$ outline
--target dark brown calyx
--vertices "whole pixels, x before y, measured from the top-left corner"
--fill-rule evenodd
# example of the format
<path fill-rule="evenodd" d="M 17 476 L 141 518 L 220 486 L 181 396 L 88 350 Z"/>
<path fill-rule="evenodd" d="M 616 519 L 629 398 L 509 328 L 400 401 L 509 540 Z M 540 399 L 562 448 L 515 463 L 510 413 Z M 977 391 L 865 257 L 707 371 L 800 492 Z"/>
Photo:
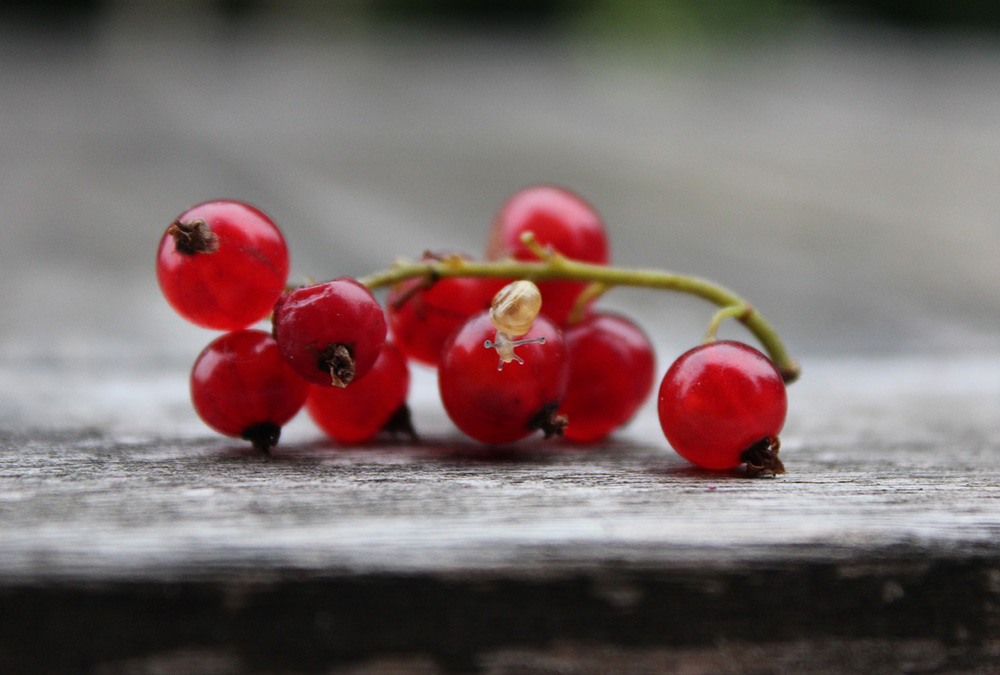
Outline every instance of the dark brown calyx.
<path fill-rule="evenodd" d="M 176 252 L 188 255 L 193 255 L 199 253 L 212 253 L 218 250 L 219 243 L 217 235 L 210 231 L 206 223 L 202 220 L 196 220 L 188 222 L 183 222 L 176 220 L 168 228 L 167 233 L 174 238 Z"/>
<path fill-rule="evenodd" d="M 419 440 L 412 421 L 412 416 L 409 406 L 404 402 L 392 415 L 383 426 L 382 431 L 395 435 L 400 434 L 406 435 L 414 442 Z"/>
<path fill-rule="evenodd" d="M 331 377 L 331 382 L 333 386 L 342 388 L 347 386 L 354 378 L 356 370 L 355 362 L 350 349 L 347 345 L 338 343 L 329 345 L 319 354 L 317 365 L 320 370 L 329 373 Z"/>
<path fill-rule="evenodd" d="M 568 419 L 566 415 L 556 413 L 560 404 L 557 402 L 547 404 L 534 415 L 529 422 L 529 428 L 533 430 L 541 430 L 545 438 L 549 438 L 554 435 L 561 436 L 568 423 Z"/>
<path fill-rule="evenodd" d="M 742 453 L 741 460 L 746 463 L 748 477 L 771 477 L 786 473 L 782 462 L 778 457 L 780 442 L 777 437 L 765 437 Z"/>
<path fill-rule="evenodd" d="M 242 432 L 241 437 L 245 440 L 250 441 L 255 449 L 265 454 L 269 454 L 271 448 L 278 444 L 282 427 L 272 422 L 264 422 L 248 427 Z"/>

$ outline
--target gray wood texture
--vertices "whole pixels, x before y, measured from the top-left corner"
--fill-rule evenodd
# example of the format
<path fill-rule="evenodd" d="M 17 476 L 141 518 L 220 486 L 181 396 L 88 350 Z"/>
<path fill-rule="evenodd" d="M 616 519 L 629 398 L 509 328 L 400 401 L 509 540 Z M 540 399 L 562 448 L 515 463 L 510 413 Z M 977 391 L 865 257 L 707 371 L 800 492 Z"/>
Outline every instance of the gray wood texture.
<path fill-rule="evenodd" d="M 4 29 L 0 75 L 0 265 L 5 270 L 0 328 L 0 672 L 344 672 L 996 672 L 1000 651 L 1000 172 L 1000 55 L 995 44 L 832 29 L 718 50 L 686 45 L 643 50 L 561 39 L 386 32 L 370 26 L 322 30 L 275 24 L 237 28 L 136 19 L 120 6 L 85 36 L 68 39 Z M 433 372 L 415 368 L 411 401 L 422 440 L 343 449 L 325 441 L 304 415 L 293 421 L 270 459 L 205 429 L 187 403 L 187 369 L 211 334 L 175 318 L 157 292 L 152 261 L 157 239 L 171 218 L 192 203 L 219 195 L 248 199 L 269 211 L 285 229 L 298 278 L 361 274 L 432 247 L 478 252 L 493 211 L 515 189 L 537 180 L 565 184 L 587 196 L 608 218 L 618 265 L 680 269 L 716 279 L 743 293 L 775 323 L 804 367 L 782 438 L 788 476 L 759 480 L 693 469 L 669 450 L 650 404 L 612 441 L 581 449 L 534 439 L 500 455 L 461 437 L 440 409 Z M 711 309 L 698 301 L 641 291 L 615 291 L 601 302 L 639 319 L 655 339 L 660 369 L 701 336 Z"/>

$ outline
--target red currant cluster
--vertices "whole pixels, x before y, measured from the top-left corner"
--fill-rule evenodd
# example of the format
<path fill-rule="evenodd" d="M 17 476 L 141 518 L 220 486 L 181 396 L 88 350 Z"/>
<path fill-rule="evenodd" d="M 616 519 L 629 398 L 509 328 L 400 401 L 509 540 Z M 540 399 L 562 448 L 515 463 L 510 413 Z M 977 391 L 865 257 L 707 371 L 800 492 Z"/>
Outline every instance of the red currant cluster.
<path fill-rule="evenodd" d="M 492 446 L 514 442 L 540 431 L 583 443 L 599 440 L 627 423 L 652 392 L 655 379 L 654 350 L 644 330 L 624 316 L 595 309 L 592 302 L 609 288 L 620 285 L 657 287 L 694 293 L 720 305 L 703 344 L 678 357 L 660 383 L 658 409 L 661 426 L 671 446 L 689 461 L 706 468 L 729 469 L 746 463 L 751 474 L 782 473 L 776 450 L 787 407 L 785 385 L 799 373 L 771 328 L 756 311 L 730 292 L 705 280 L 664 273 L 612 268 L 604 223 L 590 204 L 567 190 L 545 185 L 526 188 L 510 198 L 495 217 L 482 262 L 456 253 L 426 254 L 420 261 L 401 261 L 387 271 L 358 279 L 345 278 L 288 289 L 289 256 L 283 235 L 266 214 L 244 203 L 224 200 L 203 203 L 183 213 L 166 229 L 158 250 L 157 275 L 163 294 L 178 313 L 199 326 L 227 332 L 210 343 L 198 357 L 191 372 L 191 394 L 195 410 L 208 425 L 226 435 L 245 438 L 265 452 L 277 443 L 282 428 L 304 405 L 317 425 L 334 440 L 344 444 L 364 442 L 382 431 L 414 433 L 406 403 L 409 384 L 408 359 L 437 369 L 441 403 L 451 420 L 465 435 Z M 718 323 L 728 316 L 743 322 L 762 342 L 772 358 L 742 343 L 714 340 Z M 389 286 L 384 310 L 371 291 Z M 270 315 L 271 332 L 249 328 Z"/>

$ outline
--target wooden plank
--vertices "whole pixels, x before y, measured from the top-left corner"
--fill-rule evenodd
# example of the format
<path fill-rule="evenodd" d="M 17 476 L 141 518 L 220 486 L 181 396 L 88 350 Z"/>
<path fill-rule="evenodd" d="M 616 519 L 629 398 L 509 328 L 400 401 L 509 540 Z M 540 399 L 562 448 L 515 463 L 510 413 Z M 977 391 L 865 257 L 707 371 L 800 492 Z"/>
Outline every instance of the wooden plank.
<path fill-rule="evenodd" d="M 0 521 L 0 623 L 0 665 L 19 670 L 32 663 L 68 670 L 86 664 L 115 669 L 164 667 L 222 672 L 320 671 L 340 667 L 509 672 L 518 668 L 712 668 L 723 659 L 746 666 L 857 671 L 917 667 L 988 671 L 1000 648 L 1000 472 L 995 465 L 1000 379 L 992 379 L 993 362 L 955 361 L 855 362 L 818 360 L 795 389 L 785 448 L 790 475 L 773 480 L 697 471 L 670 453 L 648 408 L 615 443 L 585 450 L 529 441 L 522 450 L 495 457 L 453 432 L 436 403 L 429 374 L 418 374 L 414 407 L 427 432 L 421 446 L 387 445 L 348 450 L 331 447 L 302 419 L 272 458 L 256 456 L 240 444 L 206 436 L 190 413 L 166 405 L 156 421 L 133 415 L 83 435 L 77 429 L 8 431 L 2 439 Z M 89 379 L 89 385 L 64 394 L 100 404 L 124 382 Z M 167 402 L 183 394 L 183 378 L 161 374 L 156 396 Z M 50 385 L 41 377 L 18 388 L 27 396 Z M 179 426 L 178 441 L 162 435 L 163 424 Z"/>

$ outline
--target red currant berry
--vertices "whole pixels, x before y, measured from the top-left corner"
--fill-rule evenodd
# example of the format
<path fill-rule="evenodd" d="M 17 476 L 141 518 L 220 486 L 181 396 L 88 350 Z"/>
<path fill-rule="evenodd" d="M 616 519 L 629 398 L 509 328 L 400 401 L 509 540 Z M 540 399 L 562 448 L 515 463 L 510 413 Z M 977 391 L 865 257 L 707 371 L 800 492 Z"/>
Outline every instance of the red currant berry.
<path fill-rule="evenodd" d="M 404 431 L 413 434 L 406 402 L 410 378 L 405 358 L 392 343 L 386 343 L 374 365 L 365 378 L 353 384 L 348 389 L 311 385 L 307 401 L 307 409 L 311 417 L 328 436 L 341 443 L 360 443 L 368 440 L 381 431 Z"/>
<path fill-rule="evenodd" d="M 472 317 L 450 337 L 443 350 L 438 372 L 440 393 L 445 410 L 457 427 L 468 436 L 485 443 L 502 444 L 520 440 L 540 429 L 547 435 L 560 433 L 566 421 L 555 414 L 568 382 L 568 365 L 566 347 L 561 331 L 550 321 L 540 316 L 522 340 L 545 339 L 544 344 L 534 342 L 517 345 L 518 357 L 523 363 L 512 363 L 498 370 L 498 352 L 483 345 L 488 341 L 492 344 L 497 335 L 487 311 Z"/>
<path fill-rule="evenodd" d="M 669 443 L 684 458 L 701 467 L 711 469 L 730 469 L 746 462 L 751 473 L 784 473 L 777 455 L 778 443 L 777 436 L 783 426 L 787 409 L 786 390 L 780 373 L 765 355 L 745 344 L 731 341 L 716 341 L 693 348 L 679 357 L 666 372 L 659 390 L 658 410 L 661 426 Z"/>
<path fill-rule="evenodd" d="M 343 387 L 362 378 L 372 368 L 385 342 L 387 329 L 382 309 L 369 289 L 353 279 L 344 277 L 332 281 L 296 289 L 284 294 L 273 307 L 273 332 L 283 357 L 306 380 L 318 385 Z"/>
<path fill-rule="evenodd" d="M 653 348 L 646 334 L 633 322 L 623 317 L 605 313 L 593 313 L 580 322 L 564 330 L 569 354 L 570 378 L 567 393 L 559 410 L 570 420 L 564 434 L 568 439 L 586 442 L 600 439 L 627 423 L 646 400 L 653 388 L 655 363 Z"/>
<path fill-rule="evenodd" d="M 610 259 L 608 240 L 602 219 L 593 207 L 579 196 L 565 189 L 547 185 L 538 185 L 518 191 L 502 206 L 493 223 L 486 249 L 486 259 L 491 260 L 512 256 L 519 260 L 536 260 L 537 256 L 521 241 L 521 234 L 528 231 L 533 233 L 537 242 L 544 247 L 548 246 L 570 259 L 606 265 Z M 543 296 L 542 312 L 558 324 L 564 324 L 585 284 L 581 282 L 551 281 L 538 284 Z"/>
<path fill-rule="evenodd" d="M 266 317 L 284 289 L 289 270 L 289 256 L 283 235 L 269 217 L 255 207 L 236 201 L 220 200 L 202 203 L 181 214 L 169 227 L 160 241 L 157 257 L 157 277 L 163 293 L 170 304 L 181 316 L 202 327 L 219 330 L 233 330 L 246 327 Z"/>
<path fill-rule="evenodd" d="M 386 312 L 390 329 L 397 345 L 408 357 L 429 366 L 437 367 L 443 346 L 449 336 L 471 316 L 489 308 L 494 295 L 506 284 L 504 280 L 464 277 L 451 277 L 431 281 L 420 278 L 406 281 L 392 288 L 386 299 Z M 439 255 L 428 259 L 440 259 Z"/>
<path fill-rule="evenodd" d="M 194 364 L 190 378 L 191 397 L 195 409 L 204 422 L 222 434 L 251 441 L 257 449 L 266 451 L 278 442 L 281 427 L 297 413 L 305 402 L 308 386 L 282 359 L 274 340 L 268 333 L 257 330 L 241 330 L 223 335 L 209 344 L 201 353 Z"/>

